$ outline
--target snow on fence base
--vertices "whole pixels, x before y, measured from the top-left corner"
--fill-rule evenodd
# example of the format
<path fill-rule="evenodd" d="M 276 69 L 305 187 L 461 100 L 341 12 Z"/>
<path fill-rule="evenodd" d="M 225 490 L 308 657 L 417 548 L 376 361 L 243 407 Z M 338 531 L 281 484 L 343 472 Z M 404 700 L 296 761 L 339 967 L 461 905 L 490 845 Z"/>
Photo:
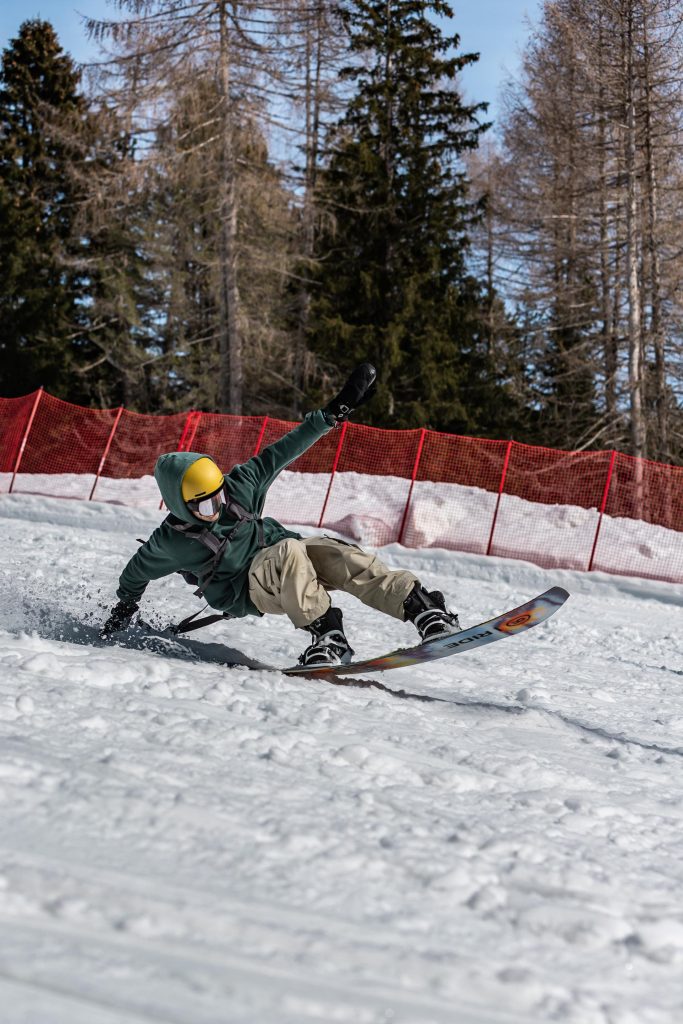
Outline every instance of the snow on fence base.
<path fill-rule="evenodd" d="M 407 547 L 435 547 L 522 559 L 550 568 L 588 569 L 683 583 L 683 468 L 636 459 L 616 452 L 568 452 L 502 441 L 463 437 L 424 430 L 390 431 L 351 423 L 327 435 L 279 477 L 269 494 L 265 513 L 286 522 L 332 530 L 377 547 L 399 541 Z M 211 454 L 223 468 L 245 460 L 283 435 L 294 424 L 268 417 L 226 416 L 195 411 L 167 416 L 145 416 L 122 409 L 92 410 L 69 404 L 40 391 L 20 398 L 0 400 L 0 490 L 87 499 L 97 490 L 97 500 L 152 508 L 158 505 L 158 493 L 151 472 L 157 456 L 171 450 L 193 450 Z"/>

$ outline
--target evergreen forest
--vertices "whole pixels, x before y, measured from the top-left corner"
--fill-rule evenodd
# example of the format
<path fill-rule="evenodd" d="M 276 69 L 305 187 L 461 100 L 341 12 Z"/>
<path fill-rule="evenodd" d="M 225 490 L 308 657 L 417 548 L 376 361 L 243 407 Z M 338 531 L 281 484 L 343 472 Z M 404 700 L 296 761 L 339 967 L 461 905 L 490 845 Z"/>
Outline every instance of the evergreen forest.
<path fill-rule="evenodd" d="M 164 413 L 190 409 L 297 419 L 337 386 L 356 363 L 370 359 L 379 369 L 378 397 L 358 414 L 362 422 L 393 428 L 419 427 L 575 450 L 610 448 L 651 459 L 683 465 L 683 63 L 683 11 L 679 0 L 545 0 L 517 73 L 504 87 L 499 118 L 492 124 L 485 104 L 465 98 L 460 72 L 479 58 L 457 34 L 457 17 L 444 0 L 272 0 L 263 2 L 118 0 L 113 20 L 86 22 L 101 56 L 89 66 L 76 66 L 47 20 L 26 20 L 0 57 L 0 397 L 14 397 L 41 387 L 71 403 Z"/>

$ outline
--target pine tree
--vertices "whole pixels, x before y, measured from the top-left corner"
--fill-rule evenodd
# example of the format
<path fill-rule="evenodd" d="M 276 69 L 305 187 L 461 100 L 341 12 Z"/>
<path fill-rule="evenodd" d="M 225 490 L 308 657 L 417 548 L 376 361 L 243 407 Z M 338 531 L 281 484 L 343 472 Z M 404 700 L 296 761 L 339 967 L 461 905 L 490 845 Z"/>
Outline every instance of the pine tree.
<path fill-rule="evenodd" d="M 72 261 L 83 278 L 83 299 L 78 308 L 78 330 L 74 332 L 75 357 L 73 386 L 86 391 L 90 400 L 102 406 L 123 405 L 141 412 L 156 410 L 169 382 L 160 382 L 148 369 L 159 350 L 158 330 L 164 289 L 151 263 L 156 224 L 155 208 L 158 181 L 146 182 L 144 163 L 136 158 L 135 143 L 112 105 L 91 103 L 87 119 L 73 141 L 77 152 L 69 171 L 76 188 L 74 243 L 79 249 Z"/>
<path fill-rule="evenodd" d="M 87 108 L 78 91 L 79 76 L 69 56 L 62 51 L 52 26 L 43 20 L 26 21 L 3 54 L 0 75 L 0 394 L 7 396 L 21 394 L 43 385 L 56 395 L 73 397 L 69 375 L 74 356 L 72 341 L 83 285 L 81 273 L 72 267 L 70 250 L 74 212 L 74 185 L 67 166 L 71 158 L 70 129 L 79 125 Z"/>
<path fill-rule="evenodd" d="M 363 358 L 377 363 L 381 374 L 378 397 L 368 408 L 367 420 L 403 428 L 428 424 L 445 429 L 476 430 L 485 424 L 489 401 L 484 395 L 489 368 L 483 331 L 480 290 L 467 268 L 468 229 L 477 212 L 467 193 L 467 181 L 459 158 L 475 148 L 485 127 L 478 119 L 485 106 L 464 104 L 457 89 L 457 73 L 479 55 L 456 55 L 460 37 L 445 37 L 436 21 L 453 15 L 443 0 L 358 0 L 345 10 L 352 62 L 341 74 L 356 87 L 344 114 L 327 140 L 327 163 L 322 176 L 322 197 L 329 224 L 319 244 L 320 271 L 312 309 L 311 344 L 344 371 Z"/>

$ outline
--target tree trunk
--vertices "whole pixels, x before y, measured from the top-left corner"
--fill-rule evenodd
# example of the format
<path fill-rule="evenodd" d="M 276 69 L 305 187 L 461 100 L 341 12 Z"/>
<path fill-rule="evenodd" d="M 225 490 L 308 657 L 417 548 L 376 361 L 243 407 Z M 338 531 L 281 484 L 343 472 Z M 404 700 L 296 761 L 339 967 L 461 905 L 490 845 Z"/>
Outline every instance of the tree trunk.
<path fill-rule="evenodd" d="M 219 0 L 219 73 L 221 152 L 220 167 L 222 191 L 220 210 L 219 254 L 220 306 L 219 341 L 219 403 L 221 412 L 237 415 L 242 414 L 243 392 L 243 356 L 239 317 L 239 296 L 237 284 L 237 205 L 235 183 L 234 127 L 230 90 L 230 42 L 226 0 Z"/>
<path fill-rule="evenodd" d="M 645 175 L 647 190 L 648 226 L 647 248 L 649 255 L 649 294 L 651 312 L 650 325 L 654 355 L 655 371 L 654 380 L 657 439 L 654 453 L 660 460 L 666 460 L 670 457 L 669 453 L 665 351 L 662 310 L 661 268 L 658 241 L 658 180 L 653 147 L 652 102 L 652 71 L 647 14 L 643 26 L 643 56 Z"/>
<path fill-rule="evenodd" d="M 604 393 L 606 413 L 610 422 L 615 422 L 617 415 L 617 396 L 616 387 L 617 365 L 617 345 L 611 293 L 612 280 L 616 283 L 616 266 L 611 279 L 610 274 L 610 239 L 608 173 L 606 90 L 604 82 L 605 70 L 605 37 L 603 20 L 600 16 L 598 36 L 599 67 L 598 72 L 598 186 L 599 192 L 598 201 L 600 260 L 600 308 L 604 374 L 605 378 Z M 615 244 L 615 251 L 618 251 L 618 237 Z"/>
<path fill-rule="evenodd" d="M 638 220 L 638 181 L 636 126 L 636 90 L 634 2 L 629 0 L 626 17 L 625 61 L 626 141 L 626 165 L 627 199 L 626 210 L 627 232 L 628 329 L 629 355 L 629 388 L 631 400 L 631 437 L 633 454 L 641 460 L 645 455 L 646 435 L 643 402 L 643 360 L 641 330 L 641 300 L 638 270 L 639 229 Z"/>
<path fill-rule="evenodd" d="M 325 33 L 325 12 L 322 0 L 317 0 L 315 7 L 315 18 L 306 20 L 305 35 L 305 70 L 304 93 L 305 128 L 305 163 L 302 220 L 302 251 L 305 275 L 310 271 L 315 254 L 315 234 L 316 186 L 320 144 L 321 90 L 321 81 L 323 58 L 323 44 Z M 307 340 L 310 317 L 311 296 L 309 280 L 303 280 L 298 291 L 297 323 L 294 344 L 294 378 L 300 392 L 305 392 L 308 382 L 310 360 Z"/>

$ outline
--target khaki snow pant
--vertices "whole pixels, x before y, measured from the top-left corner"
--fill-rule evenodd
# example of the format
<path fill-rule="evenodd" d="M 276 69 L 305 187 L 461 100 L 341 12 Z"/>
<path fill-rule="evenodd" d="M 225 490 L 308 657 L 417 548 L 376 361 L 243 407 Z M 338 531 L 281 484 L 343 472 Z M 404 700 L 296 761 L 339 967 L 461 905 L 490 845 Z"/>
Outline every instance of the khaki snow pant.
<path fill-rule="evenodd" d="M 345 591 L 369 606 L 399 619 L 404 620 L 403 605 L 418 579 L 409 571 L 388 569 L 376 555 L 364 552 L 357 546 L 326 537 L 314 537 L 302 539 L 287 538 L 260 551 L 253 560 L 249 572 L 249 596 L 259 611 L 266 614 L 287 614 L 296 628 L 304 628 L 327 611 L 331 602 L 328 592 L 334 590 Z"/>

